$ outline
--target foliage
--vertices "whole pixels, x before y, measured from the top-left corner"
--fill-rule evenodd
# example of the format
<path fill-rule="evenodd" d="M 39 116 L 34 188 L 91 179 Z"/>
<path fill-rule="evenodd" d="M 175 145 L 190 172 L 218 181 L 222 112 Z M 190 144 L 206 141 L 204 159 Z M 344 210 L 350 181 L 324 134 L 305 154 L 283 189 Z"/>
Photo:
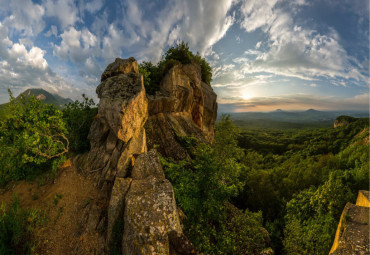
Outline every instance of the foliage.
<path fill-rule="evenodd" d="M 244 188 L 234 200 L 235 204 L 240 208 L 247 208 L 253 211 L 262 210 L 265 226 L 270 232 L 274 249 L 277 254 L 327 254 L 332 243 L 341 212 L 346 202 L 355 202 L 355 194 L 361 189 L 368 189 L 369 185 L 369 149 L 367 141 L 368 133 L 368 119 L 355 119 L 354 121 L 343 126 L 335 128 L 292 130 L 244 129 L 238 137 L 238 144 L 245 149 L 245 156 L 240 160 L 245 166 L 245 171 L 240 175 L 244 183 Z"/>
<path fill-rule="evenodd" d="M 181 42 L 174 46 L 169 48 L 164 55 L 162 60 L 157 63 L 159 64 L 154 65 L 150 62 L 144 62 L 139 65 L 139 72 L 143 75 L 144 81 L 144 85 L 147 93 L 153 96 L 157 90 L 158 92 L 160 83 L 163 78 L 173 66 L 182 64 L 183 65 L 190 64 L 194 62 L 200 65 L 201 71 L 201 75 L 202 81 L 209 85 L 212 80 L 212 70 L 210 66 L 207 61 L 198 54 L 194 55 L 190 50 L 188 44 L 184 42 Z"/>
<path fill-rule="evenodd" d="M 15 99 L 9 90 L 10 96 L 10 102 L 7 106 L 7 115 L 0 120 L 0 185 L 3 185 L 12 180 L 18 180 L 32 177 L 36 175 L 51 169 L 55 172 L 59 164 L 63 160 L 63 156 L 68 150 L 67 130 L 62 118 L 62 112 L 58 110 L 52 105 L 43 104 L 34 97 L 23 97 Z"/>
<path fill-rule="evenodd" d="M 46 223 L 45 215 L 40 211 L 34 209 L 30 210 L 21 209 L 18 198 L 14 198 L 13 202 L 8 205 L 2 202 L 0 209 L 0 254 L 33 254 L 35 247 L 35 240 L 33 235 L 36 228 Z"/>
<path fill-rule="evenodd" d="M 195 56 L 193 54 L 189 49 L 188 43 L 182 42 L 173 47 L 170 47 L 165 54 L 165 61 L 172 60 L 176 60 L 183 64 L 190 64 Z"/>
<path fill-rule="evenodd" d="M 166 175 L 174 186 L 176 200 L 186 215 L 185 230 L 193 243 L 204 252 L 212 254 L 254 254 L 261 251 L 265 248 L 264 237 L 261 230 L 262 222 L 262 213 L 251 213 L 247 210 L 243 213 L 228 202 L 242 189 L 242 183 L 238 180 L 243 167 L 238 161 L 241 156 L 242 151 L 236 147 L 238 131 L 227 116 L 216 126 L 219 134 L 213 146 L 202 144 L 198 144 L 195 149 L 194 158 L 176 162 L 170 159 L 161 158 Z M 187 146 L 191 146 L 193 139 L 184 139 Z"/>
<path fill-rule="evenodd" d="M 81 102 L 77 100 L 75 102 L 67 104 L 65 109 L 63 109 L 63 119 L 65 123 L 68 128 L 68 137 L 70 144 L 70 150 L 75 152 L 80 153 L 90 150 L 90 144 L 88 139 L 87 139 L 90 128 L 94 118 L 97 113 L 97 109 L 93 100 L 88 98 L 82 93 L 83 100 Z"/>

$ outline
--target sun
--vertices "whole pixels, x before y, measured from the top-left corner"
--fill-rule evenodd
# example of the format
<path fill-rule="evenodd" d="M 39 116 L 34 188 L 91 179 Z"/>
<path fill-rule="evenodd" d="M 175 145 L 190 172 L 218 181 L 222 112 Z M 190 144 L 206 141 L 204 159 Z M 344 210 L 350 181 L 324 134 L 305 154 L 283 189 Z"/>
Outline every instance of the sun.
<path fill-rule="evenodd" d="M 245 100 L 247 100 L 253 97 L 250 93 L 245 92 L 242 94 L 242 98 Z"/>

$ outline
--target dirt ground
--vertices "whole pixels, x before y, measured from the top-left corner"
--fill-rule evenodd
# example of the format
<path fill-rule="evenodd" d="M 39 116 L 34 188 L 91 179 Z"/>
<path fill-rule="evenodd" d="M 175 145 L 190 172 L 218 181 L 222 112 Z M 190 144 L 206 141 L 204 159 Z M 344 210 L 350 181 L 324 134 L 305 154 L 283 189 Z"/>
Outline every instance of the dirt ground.
<path fill-rule="evenodd" d="M 60 169 L 57 176 L 53 182 L 40 185 L 40 180 L 30 183 L 23 181 L 18 183 L 4 192 L 0 192 L 0 202 L 10 202 L 13 195 L 17 193 L 22 208 L 34 208 L 42 210 L 46 213 L 48 220 L 46 224 L 41 228 L 36 230 L 37 245 L 36 254 L 54 254 L 58 255 L 75 254 L 94 254 L 95 248 L 99 239 L 98 233 L 94 233 L 88 234 L 84 233 L 84 229 L 81 225 L 82 214 L 87 210 L 83 209 L 95 202 L 98 195 L 98 191 L 90 180 L 81 175 L 72 165 L 69 159 Z"/>

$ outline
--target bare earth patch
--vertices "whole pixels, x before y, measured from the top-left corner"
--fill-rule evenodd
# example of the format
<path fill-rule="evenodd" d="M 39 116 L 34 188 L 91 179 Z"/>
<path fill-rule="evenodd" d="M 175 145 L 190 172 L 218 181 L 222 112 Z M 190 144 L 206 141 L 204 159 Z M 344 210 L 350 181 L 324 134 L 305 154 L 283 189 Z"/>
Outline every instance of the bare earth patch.
<path fill-rule="evenodd" d="M 99 241 L 98 232 L 89 234 L 86 234 L 82 225 L 83 220 L 84 209 L 92 204 L 98 204 L 98 191 L 89 179 L 78 173 L 75 167 L 73 167 L 69 159 L 60 169 L 53 183 L 48 183 L 42 186 L 36 182 L 32 183 L 28 183 L 24 181 L 20 182 L 9 190 L 0 195 L 0 201 L 8 203 L 11 201 L 11 197 L 16 193 L 19 197 L 20 203 L 22 208 L 33 208 L 43 210 L 46 214 L 48 218 L 46 225 L 36 231 L 37 245 L 36 254 L 53 254 L 57 255 L 74 254 L 94 254 Z"/>

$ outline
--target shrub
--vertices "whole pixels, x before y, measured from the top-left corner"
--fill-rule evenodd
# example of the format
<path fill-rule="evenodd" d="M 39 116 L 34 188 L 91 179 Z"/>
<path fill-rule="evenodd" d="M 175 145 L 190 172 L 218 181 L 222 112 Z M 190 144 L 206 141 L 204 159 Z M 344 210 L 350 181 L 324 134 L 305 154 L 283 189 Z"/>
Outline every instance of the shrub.
<path fill-rule="evenodd" d="M 162 60 L 157 63 L 159 64 L 154 65 L 150 62 L 144 62 L 139 65 L 139 72 L 143 75 L 145 88 L 147 93 L 153 96 L 157 90 L 158 92 L 160 83 L 163 78 L 173 66 L 181 64 L 189 64 L 194 62 L 200 65 L 201 71 L 201 77 L 202 81 L 209 85 L 212 80 L 212 70 L 210 66 L 207 61 L 198 54 L 194 55 L 190 50 L 188 44 L 183 42 L 169 48 L 164 55 Z"/>
<path fill-rule="evenodd" d="M 75 152 L 80 153 L 90 150 L 90 144 L 88 139 L 87 139 L 91 125 L 93 121 L 94 117 L 97 113 L 97 109 L 93 100 L 89 98 L 82 94 L 83 99 L 80 103 L 77 99 L 74 103 L 69 103 L 63 111 L 63 118 L 68 128 L 68 137 L 70 144 L 70 149 Z"/>
<path fill-rule="evenodd" d="M 14 198 L 12 203 L 8 205 L 2 202 L 0 209 L 0 254 L 34 254 L 35 245 L 34 232 L 35 228 L 44 224 L 45 224 L 46 220 L 45 214 L 40 211 L 36 210 L 27 210 L 21 209 L 18 198 Z"/>
<path fill-rule="evenodd" d="M 44 104 L 32 96 L 15 99 L 9 90 L 10 96 L 10 102 L 7 106 L 7 115 L 0 120 L 0 185 L 3 185 L 12 180 L 17 180 L 29 178 L 51 169 L 55 172 L 60 162 L 63 160 L 63 155 L 68 151 L 69 142 L 67 136 L 67 130 L 62 118 L 62 112 L 58 110 L 52 105 Z"/>

